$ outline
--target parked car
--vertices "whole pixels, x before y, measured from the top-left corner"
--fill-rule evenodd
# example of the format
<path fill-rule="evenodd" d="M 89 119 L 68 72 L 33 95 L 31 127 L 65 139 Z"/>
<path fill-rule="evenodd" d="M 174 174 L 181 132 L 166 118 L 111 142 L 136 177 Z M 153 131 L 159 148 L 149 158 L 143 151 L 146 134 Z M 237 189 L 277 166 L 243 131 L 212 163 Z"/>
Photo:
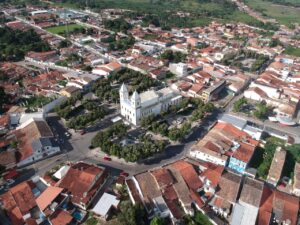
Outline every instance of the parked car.
<path fill-rule="evenodd" d="M 107 161 L 111 161 L 113 159 L 109 158 L 111 157 L 105 156 L 102 158 Z"/>
<path fill-rule="evenodd" d="M 120 174 L 120 176 L 128 177 L 130 175 L 126 172 L 122 171 Z"/>
<path fill-rule="evenodd" d="M 12 179 L 8 179 L 7 181 L 6 179 L 6 183 L 9 185 L 13 184 L 14 183 L 16 182 Z"/>
<path fill-rule="evenodd" d="M 82 135 L 86 134 L 86 131 L 84 130 L 79 133 Z"/>

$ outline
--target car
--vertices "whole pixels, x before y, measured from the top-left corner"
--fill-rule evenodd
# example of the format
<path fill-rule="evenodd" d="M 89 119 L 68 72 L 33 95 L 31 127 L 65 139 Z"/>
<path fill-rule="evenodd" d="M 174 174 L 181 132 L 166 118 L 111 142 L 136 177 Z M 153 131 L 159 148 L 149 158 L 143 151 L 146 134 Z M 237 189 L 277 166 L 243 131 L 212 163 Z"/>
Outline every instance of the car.
<path fill-rule="evenodd" d="M 10 185 L 14 183 L 15 181 L 12 179 L 7 179 L 6 182 L 9 186 Z"/>
<path fill-rule="evenodd" d="M 92 145 L 88 145 L 90 146 L 88 147 L 90 150 L 94 148 Z"/>
<path fill-rule="evenodd" d="M 68 138 L 69 137 L 72 135 L 68 132 L 65 132 L 65 134 Z"/>
<path fill-rule="evenodd" d="M 86 134 L 86 131 L 84 130 L 79 133 L 82 135 Z"/>
<path fill-rule="evenodd" d="M 102 158 L 107 161 L 111 161 L 113 159 L 109 158 L 111 157 L 105 156 Z"/>
<path fill-rule="evenodd" d="M 122 171 L 120 174 L 120 176 L 128 177 L 130 175 L 126 172 Z"/>

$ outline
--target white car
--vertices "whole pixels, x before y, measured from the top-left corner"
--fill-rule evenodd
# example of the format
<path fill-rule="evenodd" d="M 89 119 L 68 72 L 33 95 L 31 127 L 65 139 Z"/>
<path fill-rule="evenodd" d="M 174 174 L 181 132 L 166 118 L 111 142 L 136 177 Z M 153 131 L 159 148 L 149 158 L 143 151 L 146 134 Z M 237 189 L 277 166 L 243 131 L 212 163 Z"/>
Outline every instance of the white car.
<path fill-rule="evenodd" d="M 9 185 L 10 185 L 14 183 L 15 181 L 13 179 L 9 179 L 5 182 Z"/>
<path fill-rule="evenodd" d="M 65 134 L 68 138 L 69 137 L 72 135 L 68 132 L 65 132 Z"/>

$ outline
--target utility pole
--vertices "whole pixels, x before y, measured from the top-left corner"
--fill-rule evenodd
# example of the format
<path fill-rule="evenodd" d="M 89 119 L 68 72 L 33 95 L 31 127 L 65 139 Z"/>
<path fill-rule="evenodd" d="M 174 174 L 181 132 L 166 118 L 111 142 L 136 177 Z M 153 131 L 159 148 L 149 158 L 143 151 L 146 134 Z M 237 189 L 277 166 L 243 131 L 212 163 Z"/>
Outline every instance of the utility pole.
<path fill-rule="evenodd" d="M 66 33 L 66 37 L 68 40 L 69 36 L 69 31 L 68 20 L 66 8 L 64 8 L 64 15 L 65 21 L 66 31 L 65 29 Z"/>

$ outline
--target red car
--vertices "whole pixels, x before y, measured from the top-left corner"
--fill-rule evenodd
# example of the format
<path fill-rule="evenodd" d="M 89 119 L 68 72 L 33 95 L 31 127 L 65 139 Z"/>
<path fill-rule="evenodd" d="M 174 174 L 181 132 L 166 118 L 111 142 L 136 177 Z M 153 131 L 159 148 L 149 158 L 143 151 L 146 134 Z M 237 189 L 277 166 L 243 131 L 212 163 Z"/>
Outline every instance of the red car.
<path fill-rule="evenodd" d="M 82 130 L 80 134 L 83 135 L 87 132 L 83 130 L 83 132 Z"/>
<path fill-rule="evenodd" d="M 129 174 L 123 171 L 120 173 L 120 176 L 128 177 L 129 175 Z"/>
<path fill-rule="evenodd" d="M 111 161 L 111 158 L 107 156 L 104 156 L 103 159 L 107 161 Z"/>

